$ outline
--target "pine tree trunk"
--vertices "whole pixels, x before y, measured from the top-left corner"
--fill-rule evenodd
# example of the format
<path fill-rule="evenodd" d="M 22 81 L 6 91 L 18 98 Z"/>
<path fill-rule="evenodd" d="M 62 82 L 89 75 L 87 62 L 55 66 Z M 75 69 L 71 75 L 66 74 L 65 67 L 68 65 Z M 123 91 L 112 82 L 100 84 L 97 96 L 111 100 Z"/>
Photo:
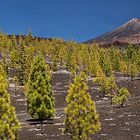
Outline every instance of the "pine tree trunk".
<path fill-rule="evenodd" d="M 121 103 L 121 107 L 123 107 L 123 103 Z"/>
<path fill-rule="evenodd" d="M 43 120 L 41 120 L 41 125 L 42 133 L 43 135 Z"/>
<path fill-rule="evenodd" d="M 112 96 L 111 99 L 110 105 L 114 104 L 113 103 L 112 100 Z"/>
<path fill-rule="evenodd" d="M 103 91 L 103 97 L 105 97 L 105 91 Z"/>
<path fill-rule="evenodd" d="M 15 97 L 16 95 L 16 82 L 15 84 Z"/>

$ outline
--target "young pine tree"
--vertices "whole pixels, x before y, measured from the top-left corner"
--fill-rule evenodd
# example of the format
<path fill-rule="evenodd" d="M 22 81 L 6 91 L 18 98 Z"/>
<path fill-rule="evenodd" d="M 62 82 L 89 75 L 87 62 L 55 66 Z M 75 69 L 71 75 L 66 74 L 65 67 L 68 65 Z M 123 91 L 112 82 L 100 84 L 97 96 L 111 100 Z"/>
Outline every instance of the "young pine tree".
<path fill-rule="evenodd" d="M 96 108 L 94 102 L 95 101 L 92 101 L 91 97 L 87 91 L 87 86 L 85 82 L 86 77 L 84 73 L 81 73 L 81 75 L 76 77 L 75 77 L 74 81 L 70 86 L 70 90 L 69 88 L 68 94 L 66 98 L 67 106 L 64 111 L 65 113 L 65 133 L 66 133 L 70 134 L 72 139 L 75 140 L 90 140 L 90 135 L 95 133 L 99 131 L 101 129 L 100 127 L 99 116 L 96 110 Z"/>
<path fill-rule="evenodd" d="M 124 104 L 127 100 L 130 95 L 130 94 L 127 88 L 124 87 L 120 89 L 118 94 L 115 96 L 114 97 L 112 100 L 114 102 L 112 103 L 119 104 L 122 108 Z"/>
<path fill-rule="evenodd" d="M 26 54 L 25 47 L 22 43 L 20 47 L 19 45 L 19 55 L 18 62 L 17 75 L 19 82 L 19 84 L 23 86 L 26 82 L 26 78 L 25 80 L 26 76 L 26 72 L 25 74 L 26 68 L 26 59 L 27 55 Z"/>
<path fill-rule="evenodd" d="M 111 102 L 111 106 L 113 102 L 112 101 L 112 100 L 116 94 L 118 90 L 118 87 L 116 83 L 115 77 L 116 76 L 112 75 L 108 78 L 108 84 L 109 90 L 107 96 L 110 97 Z"/>
<path fill-rule="evenodd" d="M 18 83 L 19 85 L 18 77 L 16 76 L 14 76 L 13 79 L 15 85 L 15 89 L 14 93 L 15 91 L 15 97 L 16 95 L 17 89 Z"/>
<path fill-rule="evenodd" d="M 122 60 L 118 63 L 120 63 L 120 70 L 119 68 L 120 72 L 122 72 L 123 76 L 126 76 L 127 74 L 127 65 L 125 61 Z"/>
<path fill-rule="evenodd" d="M 57 71 L 58 69 L 58 64 L 57 59 L 58 58 L 54 57 L 53 56 L 52 63 L 51 67 L 53 71 Z"/>
<path fill-rule="evenodd" d="M 112 103 L 112 99 L 115 95 L 118 89 L 115 79 L 115 76 L 113 74 L 109 77 L 108 77 L 103 73 L 101 69 L 100 69 L 97 74 L 97 76 L 98 77 L 94 78 L 93 82 L 97 83 L 99 86 L 99 90 L 102 91 L 103 95 L 103 97 L 106 96 L 110 97 L 111 101 L 111 105 Z"/>
<path fill-rule="evenodd" d="M 50 82 L 51 78 L 50 73 L 47 66 L 46 65 L 44 60 L 42 56 L 37 56 L 35 59 L 35 60 L 32 67 L 29 79 L 27 86 L 27 95 L 28 107 L 28 111 L 33 118 L 41 120 L 41 122 L 46 119 L 49 119 L 53 117 L 54 115 L 55 110 L 54 109 L 54 98 L 52 94 L 52 88 Z"/>
<path fill-rule="evenodd" d="M 8 77 L 9 71 L 8 73 L 9 63 L 6 58 L 6 54 L 4 54 L 3 57 L 1 64 L 3 68 L 7 75 Z"/>
<path fill-rule="evenodd" d="M 106 76 L 110 76 L 112 72 L 112 69 L 110 60 L 109 55 L 106 49 L 100 49 L 100 58 L 99 62 L 101 67 L 103 71 Z"/>
<path fill-rule="evenodd" d="M 96 78 L 94 78 L 93 82 L 98 84 L 99 86 L 99 90 L 102 91 L 103 95 L 104 98 L 108 93 L 110 88 L 109 86 L 109 82 L 107 76 L 103 73 L 102 69 L 99 69 L 99 70 L 96 75 Z"/>
<path fill-rule="evenodd" d="M 128 75 L 130 76 L 131 80 L 132 81 L 135 76 L 136 78 L 136 74 L 137 76 L 138 70 L 136 64 L 134 63 L 135 64 L 130 64 L 128 68 Z"/>
<path fill-rule="evenodd" d="M 10 97 L 7 91 L 8 85 L 8 84 L 3 74 L 1 72 L 0 75 L 0 139 L 3 140 L 15 140 L 17 136 L 17 132 L 19 128 L 19 121 L 18 121 L 16 116 L 14 107 L 12 105 L 11 107 Z M 2 68 L 1 66 L 0 69 Z"/>

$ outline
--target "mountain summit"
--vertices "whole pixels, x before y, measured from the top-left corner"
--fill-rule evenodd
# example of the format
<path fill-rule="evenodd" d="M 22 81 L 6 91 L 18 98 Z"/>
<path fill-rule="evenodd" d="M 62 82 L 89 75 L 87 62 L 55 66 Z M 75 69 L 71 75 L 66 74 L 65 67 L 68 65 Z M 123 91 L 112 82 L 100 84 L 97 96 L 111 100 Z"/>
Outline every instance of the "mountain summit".
<path fill-rule="evenodd" d="M 100 43 L 98 44 L 106 46 L 108 45 L 115 44 L 119 45 L 124 44 L 140 44 L 140 20 L 136 18 L 134 18 L 132 19 L 126 23 L 114 30 L 110 32 L 104 34 L 94 39 L 92 39 L 88 41 L 87 41 L 84 43 L 90 44 L 94 43 L 92 42 Z"/>

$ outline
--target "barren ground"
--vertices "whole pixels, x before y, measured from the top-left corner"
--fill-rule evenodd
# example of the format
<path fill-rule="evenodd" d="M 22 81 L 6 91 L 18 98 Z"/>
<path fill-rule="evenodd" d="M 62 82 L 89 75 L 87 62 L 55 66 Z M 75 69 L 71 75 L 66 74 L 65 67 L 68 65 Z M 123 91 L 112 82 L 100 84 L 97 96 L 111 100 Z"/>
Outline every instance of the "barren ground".
<path fill-rule="evenodd" d="M 102 130 L 96 134 L 92 136 L 91 136 L 93 140 L 140 140 L 140 81 L 138 78 L 132 81 L 129 80 L 129 78 L 124 78 L 120 76 L 117 77 L 117 82 L 120 87 L 124 86 L 128 88 L 131 94 L 131 96 L 128 101 L 123 108 L 120 108 L 116 106 L 112 105 L 111 107 L 110 102 L 107 98 L 102 98 L 100 93 L 99 93 L 97 89 L 97 85 L 93 84 L 91 79 L 88 83 L 89 88 L 89 92 L 94 100 L 97 108 L 97 110 L 100 116 L 100 118 Z M 19 140 L 70 140 L 70 137 L 62 133 L 62 128 L 64 128 L 64 122 L 63 124 L 64 117 L 63 110 L 66 105 L 65 98 L 67 94 L 68 86 L 70 82 L 70 79 L 69 74 L 63 73 L 55 73 L 52 78 L 53 90 L 53 92 L 55 97 L 55 101 L 56 113 L 54 120 L 52 120 L 44 121 L 43 125 L 40 124 L 40 122 L 33 120 L 27 112 L 27 106 L 26 99 L 22 92 L 22 90 L 19 86 L 15 96 L 14 89 L 14 85 L 12 81 L 13 74 L 12 73 L 9 79 L 10 83 L 9 91 L 11 95 L 11 100 L 16 109 L 16 112 L 21 124 L 21 128 L 18 134 L 19 138 Z"/>

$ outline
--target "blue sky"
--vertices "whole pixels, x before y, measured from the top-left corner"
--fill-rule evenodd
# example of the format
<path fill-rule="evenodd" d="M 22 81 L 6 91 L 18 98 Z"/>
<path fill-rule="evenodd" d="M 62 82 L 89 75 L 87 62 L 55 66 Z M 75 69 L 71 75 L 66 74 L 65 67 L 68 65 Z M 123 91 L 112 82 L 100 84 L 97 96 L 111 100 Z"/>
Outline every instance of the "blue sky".
<path fill-rule="evenodd" d="M 34 36 L 49 37 L 55 37 L 73 40 L 80 42 L 93 38 L 98 36 L 119 26 L 132 18 L 140 18 L 140 0 L 0 0 L 0 27 L 2 31 L 10 34 L 12 33 L 17 34 L 22 33 L 26 34 L 31 27 Z"/>

